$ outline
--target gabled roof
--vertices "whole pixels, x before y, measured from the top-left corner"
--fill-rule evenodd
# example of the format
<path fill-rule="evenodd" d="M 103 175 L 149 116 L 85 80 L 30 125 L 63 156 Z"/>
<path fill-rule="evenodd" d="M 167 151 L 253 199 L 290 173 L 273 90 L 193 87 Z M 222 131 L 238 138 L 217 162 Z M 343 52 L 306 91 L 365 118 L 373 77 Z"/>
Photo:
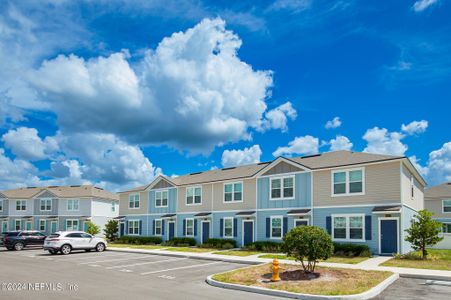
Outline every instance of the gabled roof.
<path fill-rule="evenodd" d="M 115 194 L 95 186 L 91 185 L 74 185 L 72 186 L 61 186 L 39 187 L 31 187 L 2 191 L 5 196 L 10 199 L 29 199 L 34 198 L 38 196 L 43 192 L 47 191 L 53 194 L 59 198 L 68 198 L 87 197 L 100 198 L 114 200 L 118 200 L 118 196 Z"/>
<path fill-rule="evenodd" d="M 451 199 L 451 182 L 445 182 L 445 183 L 435 186 L 432 187 L 425 190 L 425 200 L 449 199 Z"/>

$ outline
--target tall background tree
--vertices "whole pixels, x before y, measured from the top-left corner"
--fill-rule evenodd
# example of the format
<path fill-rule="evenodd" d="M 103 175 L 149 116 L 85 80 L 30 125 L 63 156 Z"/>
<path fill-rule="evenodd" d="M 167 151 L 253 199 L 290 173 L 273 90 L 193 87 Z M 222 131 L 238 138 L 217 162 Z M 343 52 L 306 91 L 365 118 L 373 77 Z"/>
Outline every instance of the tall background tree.
<path fill-rule="evenodd" d="M 423 259 L 426 259 L 428 253 L 426 248 L 434 245 L 443 240 L 443 237 L 438 236 L 442 227 L 441 223 L 432 219 L 433 213 L 426 210 L 421 210 L 414 217 L 411 221 L 411 227 L 405 230 L 408 235 L 405 240 L 411 243 L 414 250 L 420 250 Z"/>
<path fill-rule="evenodd" d="M 114 241 L 118 236 L 118 221 L 114 220 L 110 220 L 106 223 L 104 231 L 106 239 L 109 241 Z"/>

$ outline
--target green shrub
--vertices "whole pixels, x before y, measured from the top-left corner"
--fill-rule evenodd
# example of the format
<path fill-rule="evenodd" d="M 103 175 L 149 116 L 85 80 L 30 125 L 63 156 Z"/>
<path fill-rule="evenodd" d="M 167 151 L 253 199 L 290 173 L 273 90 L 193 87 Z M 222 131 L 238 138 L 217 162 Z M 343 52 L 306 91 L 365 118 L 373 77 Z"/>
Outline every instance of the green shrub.
<path fill-rule="evenodd" d="M 86 232 L 94 236 L 100 233 L 100 227 L 91 221 L 84 222 L 87 226 Z"/>
<path fill-rule="evenodd" d="M 260 251 L 273 253 L 277 253 L 281 252 L 281 247 L 282 243 L 275 242 L 271 241 L 257 241 L 247 245 L 244 247 L 246 250 L 255 251 Z"/>
<path fill-rule="evenodd" d="M 334 255 L 339 256 L 355 257 L 356 256 L 369 257 L 371 256 L 371 252 L 369 246 L 363 244 L 341 243 L 333 243 L 334 249 Z"/>
<path fill-rule="evenodd" d="M 117 220 L 110 219 L 105 225 L 105 227 L 104 231 L 106 239 L 111 242 L 117 240 L 119 225 Z"/>
<path fill-rule="evenodd" d="M 200 246 L 204 248 L 208 248 L 227 249 L 236 248 L 236 241 L 232 239 L 227 239 L 213 238 L 209 238 L 205 243 Z"/>
<path fill-rule="evenodd" d="M 177 246 L 181 247 L 188 246 L 194 246 L 196 245 L 196 241 L 194 238 L 180 237 L 175 237 L 170 240 L 165 242 L 164 245 L 169 246 Z"/>
<path fill-rule="evenodd" d="M 115 241 L 118 243 L 129 244 L 144 245 L 148 245 L 161 244 L 162 242 L 162 238 L 160 237 L 153 237 L 133 236 L 122 236 Z"/>

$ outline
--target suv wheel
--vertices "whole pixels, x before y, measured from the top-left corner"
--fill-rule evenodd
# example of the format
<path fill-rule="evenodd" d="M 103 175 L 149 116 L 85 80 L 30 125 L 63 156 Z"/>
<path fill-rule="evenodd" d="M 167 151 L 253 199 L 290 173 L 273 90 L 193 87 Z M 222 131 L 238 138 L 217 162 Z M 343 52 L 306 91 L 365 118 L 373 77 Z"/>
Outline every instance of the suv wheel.
<path fill-rule="evenodd" d="M 16 251 L 20 251 L 23 250 L 24 246 L 24 244 L 20 242 L 14 244 L 14 248 Z"/>
<path fill-rule="evenodd" d="M 96 251 L 99 252 L 103 252 L 105 249 L 105 244 L 103 243 L 98 243 L 96 246 Z"/>
<path fill-rule="evenodd" d="M 62 251 L 60 252 L 64 255 L 66 255 L 70 254 L 72 249 L 70 245 L 66 244 L 62 246 L 60 251 Z"/>

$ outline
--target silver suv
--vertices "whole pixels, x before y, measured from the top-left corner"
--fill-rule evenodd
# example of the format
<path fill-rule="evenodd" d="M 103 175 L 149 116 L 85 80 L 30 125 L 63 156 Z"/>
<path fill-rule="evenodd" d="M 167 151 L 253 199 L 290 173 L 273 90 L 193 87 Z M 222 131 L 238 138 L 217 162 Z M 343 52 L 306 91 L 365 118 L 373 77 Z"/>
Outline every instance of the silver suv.
<path fill-rule="evenodd" d="M 87 251 L 96 250 L 97 252 L 101 252 L 105 250 L 107 246 L 107 242 L 102 238 L 96 237 L 84 232 L 80 231 L 59 231 L 50 235 L 45 239 L 44 244 L 44 250 L 48 250 L 52 254 L 56 254 L 60 252 L 65 255 L 70 254 L 72 250 L 83 250 Z"/>

